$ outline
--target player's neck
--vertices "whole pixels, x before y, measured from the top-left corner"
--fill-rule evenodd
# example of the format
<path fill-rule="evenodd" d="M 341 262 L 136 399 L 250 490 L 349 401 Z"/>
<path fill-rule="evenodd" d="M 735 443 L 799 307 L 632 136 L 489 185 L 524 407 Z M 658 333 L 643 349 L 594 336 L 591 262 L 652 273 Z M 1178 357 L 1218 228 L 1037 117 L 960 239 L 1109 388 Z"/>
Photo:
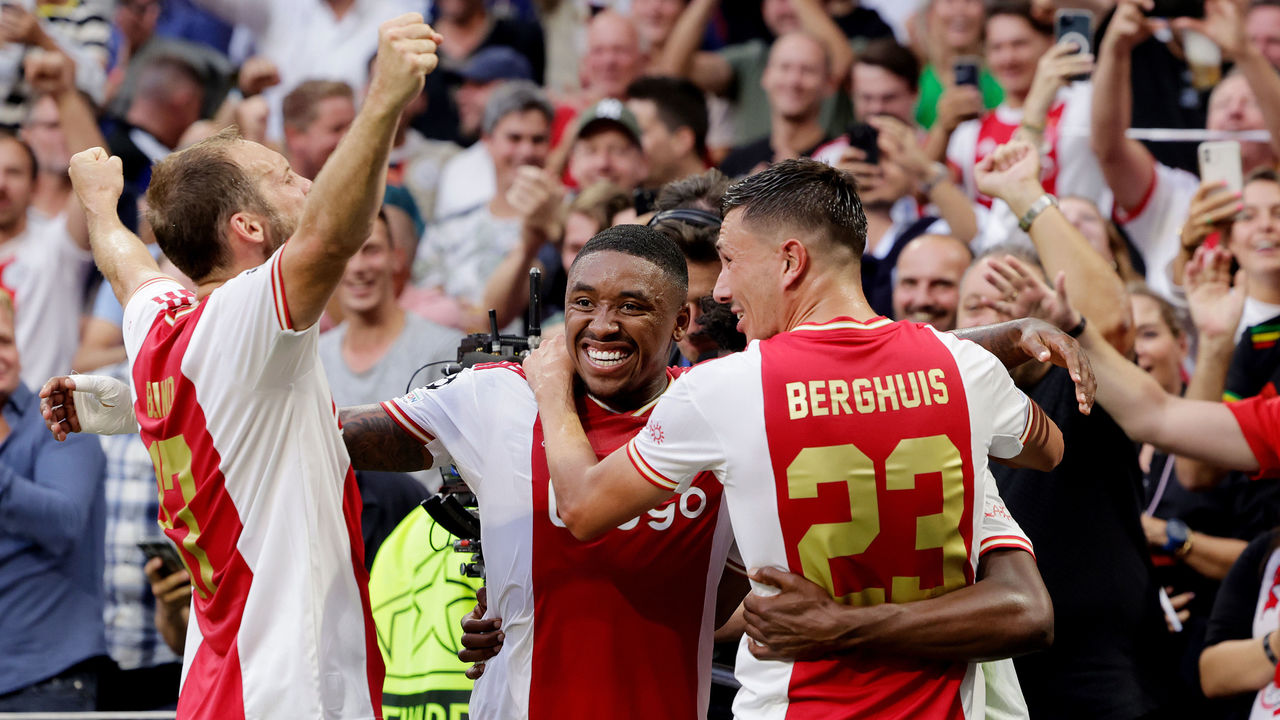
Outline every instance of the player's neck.
<path fill-rule="evenodd" d="M 854 267 L 852 282 L 843 276 L 848 273 L 830 272 L 810 279 L 802 293 L 792 297 L 786 310 L 787 323 L 785 327 L 789 330 L 800 325 L 825 323 L 837 318 L 850 318 L 859 322 L 865 322 L 879 316 L 866 299 L 858 279 L 858 269 Z"/>

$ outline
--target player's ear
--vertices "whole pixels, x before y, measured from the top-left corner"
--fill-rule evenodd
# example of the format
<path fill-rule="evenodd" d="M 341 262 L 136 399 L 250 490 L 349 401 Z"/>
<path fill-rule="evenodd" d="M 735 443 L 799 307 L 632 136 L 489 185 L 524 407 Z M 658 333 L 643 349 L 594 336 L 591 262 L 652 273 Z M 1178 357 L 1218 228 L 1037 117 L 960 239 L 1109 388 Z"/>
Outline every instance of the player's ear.
<path fill-rule="evenodd" d="M 788 238 L 781 246 L 779 251 L 781 255 L 782 265 L 781 269 L 783 287 L 790 287 L 797 283 L 808 266 L 810 261 L 809 253 L 805 245 L 795 238 Z"/>
<path fill-rule="evenodd" d="M 234 236 L 246 242 L 263 243 L 266 238 L 266 228 L 261 218 L 251 213 L 237 212 L 230 218 L 231 228 Z"/>
<path fill-rule="evenodd" d="M 672 337 L 675 342 L 681 342 L 691 330 L 691 312 L 687 303 L 681 305 L 677 313 L 675 325 L 673 330 Z"/>

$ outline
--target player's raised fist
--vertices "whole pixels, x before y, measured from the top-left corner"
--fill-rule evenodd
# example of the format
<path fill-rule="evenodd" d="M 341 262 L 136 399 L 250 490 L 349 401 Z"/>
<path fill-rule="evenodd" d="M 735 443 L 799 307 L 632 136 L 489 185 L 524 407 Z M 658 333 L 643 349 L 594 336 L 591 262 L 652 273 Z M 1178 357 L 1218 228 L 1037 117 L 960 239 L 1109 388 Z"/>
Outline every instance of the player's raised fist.
<path fill-rule="evenodd" d="M 24 74 L 27 81 L 36 92 L 42 94 L 57 94 L 74 88 L 75 66 L 71 58 L 61 52 L 36 49 L 28 52 L 24 59 Z"/>
<path fill-rule="evenodd" d="M 425 75 L 434 70 L 438 64 L 437 47 L 443 38 L 424 22 L 421 14 L 409 13 L 387 21 L 380 26 L 378 50 L 374 66 L 369 101 L 381 104 L 385 109 L 398 112 L 423 89 Z"/>
<path fill-rule="evenodd" d="M 91 214 L 115 212 L 116 204 L 123 190 L 123 175 L 121 159 L 110 155 L 104 148 L 94 147 L 75 154 L 71 159 L 69 172 L 73 187 L 86 212 Z"/>

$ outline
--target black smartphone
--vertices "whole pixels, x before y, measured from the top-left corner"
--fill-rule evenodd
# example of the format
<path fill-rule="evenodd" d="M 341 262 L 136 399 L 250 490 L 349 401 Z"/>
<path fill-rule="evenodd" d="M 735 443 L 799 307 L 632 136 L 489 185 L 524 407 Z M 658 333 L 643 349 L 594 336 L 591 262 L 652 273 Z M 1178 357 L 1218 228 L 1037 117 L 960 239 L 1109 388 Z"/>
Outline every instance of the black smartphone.
<path fill-rule="evenodd" d="M 1089 10 L 1067 9 L 1059 9 L 1055 15 L 1055 35 L 1058 43 L 1067 42 L 1075 44 L 1078 49 L 1078 54 L 1086 54 L 1092 52 L 1092 29 L 1093 15 Z M 1071 81 L 1087 80 L 1089 76 L 1085 74 L 1070 77 Z"/>
<path fill-rule="evenodd" d="M 976 87 L 979 86 L 979 79 L 981 63 L 980 59 L 972 57 L 961 57 L 956 60 L 953 67 L 955 81 L 955 85 L 959 86 L 968 85 Z"/>
<path fill-rule="evenodd" d="M 165 576 L 183 569 L 183 564 L 177 551 L 169 541 L 165 540 L 140 541 L 136 544 L 148 558 L 159 557 L 162 561 Z"/>
<path fill-rule="evenodd" d="M 1154 7 L 1149 11 L 1144 12 L 1147 16 L 1166 18 L 1185 17 L 1204 18 L 1204 0 L 1154 0 Z"/>
<path fill-rule="evenodd" d="M 865 162 L 869 164 L 878 164 L 880 159 L 880 153 L 878 145 L 878 130 L 869 124 L 856 122 L 849 126 L 846 132 L 851 147 L 859 148 L 865 155 Z"/>

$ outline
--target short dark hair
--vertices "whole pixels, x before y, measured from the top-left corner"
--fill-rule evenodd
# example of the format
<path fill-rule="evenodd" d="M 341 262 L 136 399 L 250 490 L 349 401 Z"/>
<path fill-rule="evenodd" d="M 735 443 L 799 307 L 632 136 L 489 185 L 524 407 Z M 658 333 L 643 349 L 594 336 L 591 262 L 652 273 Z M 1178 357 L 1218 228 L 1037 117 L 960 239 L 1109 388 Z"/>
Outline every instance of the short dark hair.
<path fill-rule="evenodd" d="M 987 5 L 986 21 L 998 16 L 1014 16 L 1025 20 L 1034 31 L 1044 36 L 1053 36 L 1054 30 L 1052 24 L 1045 22 L 1034 14 L 1030 0 L 994 0 Z"/>
<path fill-rule="evenodd" d="M 784 160 L 733 184 L 726 190 L 722 203 L 722 215 L 727 216 L 733 209 L 744 208 L 743 220 L 769 232 L 785 227 L 787 232 L 802 231 L 818 234 L 827 240 L 850 250 L 860 260 L 866 244 L 867 221 L 854 179 L 849 174 L 818 161 L 803 158 Z"/>
<path fill-rule="evenodd" d="M 917 55 L 891 38 L 882 38 L 869 42 L 855 62 L 881 68 L 904 81 L 913 93 L 919 91 L 920 65 Z"/>
<path fill-rule="evenodd" d="M 284 127 L 304 131 L 316 120 L 319 113 L 319 104 L 324 100 L 331 98 L 344 98 L 354 103 L 354 93 L 350 85 L 342 81 L 324 80 L 308 80 L 298 85 L 283 98 L 281 109 Z"/>
<path fill-rule="evenodd" d="M 232 126 L 188 148 L 171 154 L 154 166 L 146 196 L 147 204 L 146 217 L 163 252 L 176 267 L 193 280 L 200 281 L 230 260 L 230 252 L 224 234 L 228 220 L 237 212 L 257 212 L 269 218 L 276 214 L 260 193 L 257 184 L 229 154 L 229 150 L 242 140 L 237 129 Z"/>
<path fill-rule="evenodd" d="M 660 191 L 655 206 L 658 212 L 676 209 L 693 209 L 705 211 L 719 215 L 722 198 L 731 181 L 725 174 L 715 168 L 665 184 Z M 676 218 L 666 219 L 658 217 L 651 227 L 673 239 L 680 248 L 689 262 L 704 263 L 719 261 L 715 245 L 719 230 L 719 225 L 699 224 L 682 221 Z"/>
<path fill-rule="evenodd" d="M 610 251 L 623 253 L 649 261 L 660 269 L 677 292 L 677 299 L 682 304 L 688 292 L 688 273 L 685 257 L 674 241 L 665 235 L 645 226 L 625 224 L 607 228 L 593 236 L 583 247 L 569 268 L 569 273 L 585 257 L 597 252 Z"/>
<path fill-rule="evenodd" d="M 658 118 L 670 133 L 687 126 L 694 135 L 695 151 L 700 157 L 705 155 L 709 122 L 705 95 L 696 85 L 687 79 L 661 76 L 646 76 L 633 81 L 627 88 L 627 94 L 630 99 L 651 101 L 655 104 Z"/>
<path fill-rule="evenodd" d="M 8 140 L 17 144 L 24 152 L 29 162 L 30 170 L 30 179 L 35 180 L 38 173 L 38 165 L 36 157 L 33 150 L 30 145 L 17 134 L 11 130 L 0 128 L 0 141 Z"/>

